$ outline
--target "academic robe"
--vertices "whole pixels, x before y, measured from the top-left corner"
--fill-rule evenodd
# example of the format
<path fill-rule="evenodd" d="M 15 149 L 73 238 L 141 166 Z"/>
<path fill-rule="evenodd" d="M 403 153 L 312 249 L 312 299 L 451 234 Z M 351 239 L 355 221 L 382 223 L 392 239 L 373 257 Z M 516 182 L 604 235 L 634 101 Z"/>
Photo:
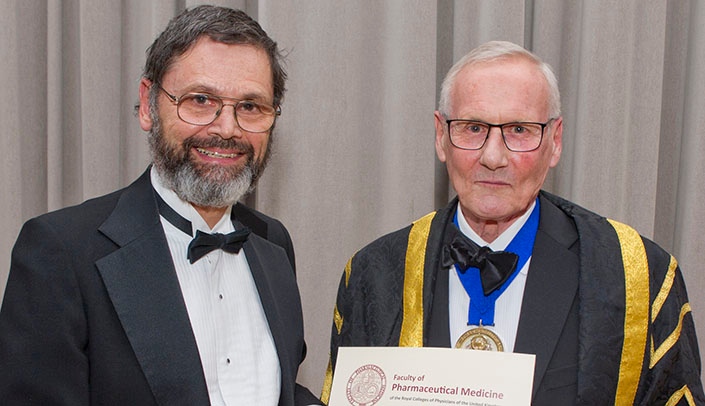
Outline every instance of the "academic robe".
<path fill-rule="evenodd" d="M 532 399 L 533 405 L 682 405 L 705 404 L 700 375 L 700 359 L 690 307 L 680 269 L 672 256 L 628 226 L 605 218 L 558 197 L 542 191 L 540 195 L 540 219 L 525 288 L 514 352 L 536 354 Z M 409 226 L 380 238 L 363 248 L 350 259 L 341 278 L 334 314 L 331 339 L 331 356 L 321 400 L 328 401 L 338 349 L 342 346 L 427 346 L 450 347 L 448 319 L 448 269 L 441 266 L 441 254 L 457 203 L 457 198 L 446 207 L 421 218 Z"/>

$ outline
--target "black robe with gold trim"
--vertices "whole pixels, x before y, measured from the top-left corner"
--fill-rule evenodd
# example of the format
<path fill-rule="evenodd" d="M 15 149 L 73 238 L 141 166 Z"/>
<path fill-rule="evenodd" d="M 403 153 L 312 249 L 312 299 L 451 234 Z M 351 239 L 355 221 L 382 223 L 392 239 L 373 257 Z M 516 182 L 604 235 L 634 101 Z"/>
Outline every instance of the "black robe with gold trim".
<path fill-rule="evenodd" d="M 626 225 L 607 219 L 551 194 L 541 191 L 541 215 L 539 228 L 552 217 L 565 217 L 575 240 L 566 250 L 576 257 L 576 294 L 567 317 L 560 339 L 569 342 L 550 351 L 574 352 L 575 364 L 563 374 L 566 388 L 556 390 L 545 385 L 544 373 L 549 362 L 558 355 L 537 352 L 537 367 L 533 393 L 535 405 L 579 404 L 584 405 L 705 405 L 700 373 L 700 359 L 691 312 L 682 275 L 674 257 Z M 447 300 L 438 302 L 438 297 L 447 290 L 447 274 L 440 264 L 443 241 L 457 204 L 457 198 L 443 209 L 425 216 L 407 227 L 382 237 L 362 249 L 350 259 L 343 274 L 338 292 L 331 337 L 331 358 L 321 400 L 328 401 L 338 347 L 343 346 L 428 346 L 438 341 L 433 337 L 440 331 L 447 335 Z M 520 327 L 538 329 L 559 310 L 548 307 L 530 315 L 521 314 Z M 527 281 L 542 271 L 535 262 L 537 242 Z"/>

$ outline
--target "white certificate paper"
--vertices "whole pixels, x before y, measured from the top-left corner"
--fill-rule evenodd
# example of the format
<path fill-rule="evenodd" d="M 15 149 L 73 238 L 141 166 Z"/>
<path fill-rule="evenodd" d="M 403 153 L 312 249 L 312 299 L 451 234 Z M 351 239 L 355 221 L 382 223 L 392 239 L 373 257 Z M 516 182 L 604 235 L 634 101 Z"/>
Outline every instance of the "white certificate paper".
<path fill-rule="evenodd" d="M 535 355 L 445 348 L 377 347 L 339 347 L 329 406 L 387 406 L 418 405 L 519 406 L 530 406 L 535 362 Z"/>

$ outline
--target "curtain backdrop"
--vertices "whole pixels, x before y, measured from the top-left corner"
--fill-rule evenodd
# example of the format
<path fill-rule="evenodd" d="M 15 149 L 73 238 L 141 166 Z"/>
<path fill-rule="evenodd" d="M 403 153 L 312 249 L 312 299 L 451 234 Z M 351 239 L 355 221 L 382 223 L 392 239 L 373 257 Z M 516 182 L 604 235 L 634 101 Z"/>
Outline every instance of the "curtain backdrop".
<path fill-rule="evenodd" d="M 562 161 L 549 177 L 546 189 L 619 221 L 626 222 L 673 253 L 684 271 L 702 350 L 705 355 L 705 276 L 703 269 L 705 205 L 705 1 L 620 0 L 435 0 L 250 0 L 214 2 L 247 10 L 288 53 L 288 91 L 276 132 L 274 157 L 249 204 L 288 225 L 297 250 L 298 278 L 304 306 L 308 355 L 299 379 L 318 393 L 326 367 L 333 305 L 340 275 L 348 258 L 363 245 L 445 204 L 452 195 L 445 172 L 435 157 L 433 115 L 442 78 L 450 66 L 473 47 L 492 39 L 511 40 L 536 52 L 553 66 L 559 78 L 564 114 L 564 144 Z M 5 285 L 12 246 L 22 223 L 29 218 L 126 186 L 144 170 L 149 160 L 146 139 L 133 112 L 145 50 L 174 14 L 198 2 L 178 0 L 3 0 L 0 12 L 1 63 L 0 112 L 2 146 L 0 216 L 0 287 Z"/>

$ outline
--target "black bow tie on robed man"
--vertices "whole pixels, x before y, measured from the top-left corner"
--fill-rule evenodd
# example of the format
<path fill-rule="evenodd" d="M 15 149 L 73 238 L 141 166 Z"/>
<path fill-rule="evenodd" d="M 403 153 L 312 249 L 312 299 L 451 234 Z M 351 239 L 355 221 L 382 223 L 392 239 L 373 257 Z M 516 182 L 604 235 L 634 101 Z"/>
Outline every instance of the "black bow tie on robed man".
<path fill-rule="evenodd" d="M 489 295 L 502 286 L 504 282 L 508 279 L 515 269 L 519 258 L 516 254 L 504 251 L 493 251 L 488 247 L 481 247 L 465 236 L 455 226 L 450 226 L 451 232 L 450 243 L 443 247 L 442 256 L 442 265 L 447 268 L 455 263 L 463 274 L 469 267 L 479 268 L 483 291 L 485 296 Z"/>

